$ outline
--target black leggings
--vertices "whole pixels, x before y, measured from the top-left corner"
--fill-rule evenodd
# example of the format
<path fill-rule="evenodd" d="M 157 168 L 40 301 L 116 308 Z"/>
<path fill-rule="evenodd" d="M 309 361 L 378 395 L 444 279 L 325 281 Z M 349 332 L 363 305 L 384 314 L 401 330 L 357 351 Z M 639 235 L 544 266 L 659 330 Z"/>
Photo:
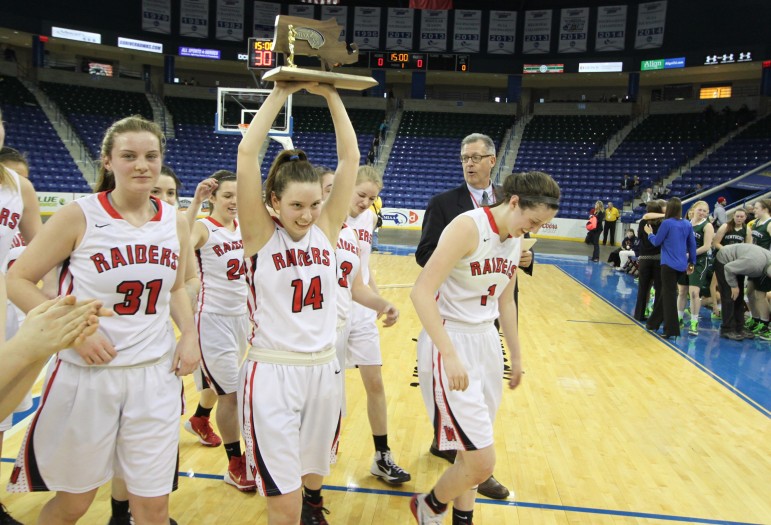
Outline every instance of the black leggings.
<path fill-rule="evenodd" d="M 647 322 L 647 327 L 652 330 L 657 330 L 663 321 L 663 334 L 665 337 L 680 336 L 680 329 L 677 308 L 678 287 L 677 284 L 678 278 L 685 273 L 672 268 L 666 265 L 661 264 L 661 300 L 658 307 L 654 306 L 653 312 Z"/>
<path fill-rule="evenodd" d="M 661 308 L 661 267 L 659 259 L 654 260 L 642 258 L 638 260 L 638 287 L 637 298 L 634 313 L 634 318 L 639 321 L 643 321 L 646 307 L 648 303 L 651 286 L 652 285 L 655 292 L 654 305 L 653 310 L 657 305 Z"/>

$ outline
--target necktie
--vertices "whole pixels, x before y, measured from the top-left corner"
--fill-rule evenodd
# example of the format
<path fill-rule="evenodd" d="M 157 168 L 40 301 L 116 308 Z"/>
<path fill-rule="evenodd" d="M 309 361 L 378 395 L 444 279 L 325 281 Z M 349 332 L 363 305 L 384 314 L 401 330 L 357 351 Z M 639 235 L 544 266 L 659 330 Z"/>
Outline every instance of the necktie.
<path fill-rule="evenodd" d="M 485 191 L 483 191 L 481 205 L 484 206 L 489 206 L 490 202 L 489 200 L 488 193 Z"/>

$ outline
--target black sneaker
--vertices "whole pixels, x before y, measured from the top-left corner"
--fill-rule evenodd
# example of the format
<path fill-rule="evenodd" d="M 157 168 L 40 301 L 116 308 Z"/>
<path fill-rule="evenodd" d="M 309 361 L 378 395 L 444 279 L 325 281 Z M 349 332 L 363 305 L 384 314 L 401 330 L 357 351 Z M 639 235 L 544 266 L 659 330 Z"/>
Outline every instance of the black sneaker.
<path fill-rule="evenodd" d="M 411 480 L 411 475 L 398 466 L 393 460 L 390 450 L 383 452 L 376 452 L 371 469 L 371 473 L 375 476 L 380 478 L 390 484 L 398 485 Z"/>
<path fill-rule="evenodd" d="M 301 518 L 301 525 L 329 525 L 323 514 L 328 514 L 331 512 L 323 506 L 323 497 L 322 502 L 317 505 L 311 504 L 310 502 L 303 500 Z"/>
<path fill-rule="evenodd" d="M 130 515 L 123 517 L 117 517 L 113 516 L 110 520 L 107 525 L 134 525 L 134 521 Z M 169 521 L 170 525 L 179 525 L 174 519 L 170 518 Z M 2 525 L 2 522 L 0 522 L 0 525 Z"/>
<path fill-rule="evenodd" d="M 4 505 L 0 504 L 0 525 L 23 525 L 22 523 L 14 519 L 8 512 Z"/>

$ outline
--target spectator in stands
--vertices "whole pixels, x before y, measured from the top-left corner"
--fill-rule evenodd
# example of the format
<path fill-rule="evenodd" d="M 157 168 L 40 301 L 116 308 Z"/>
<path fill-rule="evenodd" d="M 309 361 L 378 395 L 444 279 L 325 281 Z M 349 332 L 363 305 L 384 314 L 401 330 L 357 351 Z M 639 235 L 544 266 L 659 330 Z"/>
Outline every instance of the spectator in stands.
<path fill-rule="evenodd" d="M 624 190 L 629 190 L 633 189 L 633 182 L 629 175 L 628 174 L 624 174 L 623 179 L 621 183 L 621 189 Z"/>
<path fill-rule="evenodd" d="M 638 231 L 639 246 L 638 269 L 638 291 L 636 304 L 634 312 L 634 318 L 639 321 L 644 321 L 657 306 L 661 309 L 661 248 L 652 244 L 645 229 L 646 225 L 650 225 L 653 233 L 657 232 L 662 221 L 666 207 L 666 202 L 659 200 L 648 202 L 646 216 L 640 221 Z M 651 285 L 653 288 L 653 305 L 650 304 Z M 657 214 L 655 218 L 647 216 L 651 214 Z"/>
<path fill-rule="evenodd" d="M 13 148 L 6 146 L 0 148 L 0 163 L 7 168 L 14 171 L 21 176 L 28 179 L 29 177 L 29 164 L 26 155 Z"/>
<path fill-rule="evenodd" d="M 752 228 L 755 220 L 754 205 L 753 203 L 747 202 L 744 209 L 747 216 L 746 222 L 748 227 Z"/>
<path fill-rule="evenodd" d="M 641 202 L 640 206 L 642 207 L 646 207 L 648 203 L 654 200 L 655 200 L 653 192 L 653 189 L 649 187 L 645 189 L 645 190 L 641 196 Z"/>
<path fill-rule="evenodd" d="M 716 229 L 721 227 L 722 225 L 726 224 L 727 220 L 725 207 L 726 201 L 725 197 L 720 196 L 717 200 L 715 206 L 713 215 L 714 217 L 714 226 Z"/>
<path fill-rule="evenodd" d="M 380 145 L 381 144 L 379 135 L 375 135 L 373 139 L 372 146 L 372 150 L 373 150 L 376 157 L 379 155 Z"/>
<path fill-rule="evenodd" d="M 591 258 L 592 262 L 599 262 L 600 249 L 599 245 L 600 237 L 603 231 L 603 222 L 605 217 L 603 201 L 597 200 L 594 207 L 590 212 L 590 220 L 593 215 L 596 221 L 596 227 L 590 231 L 591 235 L 589 238 L 593 247 L 592 257 Z"/>
<path fill-rule="evenodd" d="M 664 220 L 659 228 L 658 232 L 654 234 L 652 224 L 646 224 L 644 228 L 649 240 L 653 246 L 661 246 L 661 293 L 662 297 L 659 309 L 655 307 L 648 320 L 646 325 L 649 330 L 656 331 L 663 322 L 663 331 L 662 338 L 667 339 L 678 337 L 680 333 L 680 327 L 677 312 L 677 283 L 681 275 L 693 273 L 696 261 L 696 241 L 690 223 L 682 219 L 682 204 L 679 198 L 674 197 L 668 201 Z"/>
<path fill-rule="evenodd" d="M 380 141 L 383 142 L 385 141 L 389 126 L 388 127 L 388 123 L 385 119 L 380 125 L 379 127 L 379 131 Z"/>
<path fill-rule="evenodd" d="M 766 302 L 766 293 L 771 291 L 771 251 L 754 244 L 739 243 L 726 246 L 719 251 L 716 257 L 715 270 L 718 280 L 722 301 L 722 322 L 720 332 L 721 337 L 740 341 L 746 337 L 743 328 L 743 282 L 745 275 L 753 284 L 757 301 Z M 755 333 L 763 340 L 771 340 L 771 331 L 768 327 L 768 312 L 766 308 L 765 327 Z"/>
<path fill-rule="evenodd" d="M 620 215 L 619 209 L 615 207 L 612 201 L 608 201 L 606 210 L 605 211 L 605 223 L 603 233 L 603 244 L 605 247 L 610 236 L 611 246 L 615 244 L 616 230 L 616 225 Z"/>
<path fill-rule="evenodd" d="M 703 188 L 701 183 L 696 183 L 692 188 L 690 192 L 688 193 L 692 193 L 696 194 L 701 192 Z"/>
<path fill-rule="evenodd" d="M 652 189 L 653 197 L 657 199 L 661 198 L 661 191 L 662 193 L 661 184 L 657 183 L 653 185 Z"/>
<path fill-rule="evenodd" d="M 640 190 L 641 182 L 638 175 L 634 175 L 633 180 L 633 189 L 635 193 Z"/>

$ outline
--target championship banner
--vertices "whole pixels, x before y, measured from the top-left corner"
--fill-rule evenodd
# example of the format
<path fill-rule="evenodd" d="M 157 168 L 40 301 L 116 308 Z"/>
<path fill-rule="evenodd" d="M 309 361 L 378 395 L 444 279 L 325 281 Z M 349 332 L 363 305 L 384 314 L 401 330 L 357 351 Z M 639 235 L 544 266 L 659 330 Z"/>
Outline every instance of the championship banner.
<path fill-rule="evenodd" d="M 533 10 L 525 12 L 525 19 L 522 54 L 546 54 L 550 52 L 550 47 L 552 26 L 551 22 L 552 18 L 552 10 Z"/>
<path fill-rule="evenodd" d="M 661 47 L 663 43 L 665 27 L 667 1 L 662 1 L 645 3 L 639 4 L 638 8 L 637 25 L 635 43 L 635 49 L 648 49 Z"/>
<path fill-rule="evenodd" d="M 215 38 L 219 40 L 239 41 L 243 41 L 244 37 L 244 0 L 217 0 L 216 17 L 217 17 Z"/>
<path fill-rule="evenodd" d="M 589 8 L 567 8 L 561 10 L 560 29 L 558 53 L 581 53 L 586 52 L 587 48 L 589 13 Z"/>
<path fill-rule="evenodd" d="M 476 53 L 480 52 L 481 28 L 481 24 L 482 12 L 478 10 L 454 10 L 454 24 L 453 51 L 460 52 L 472 52 Z"/>
<path fill-rule="evenodd" d="M 252 36 L 255 38 L 266 39 L 274 39 L 276 17 L 280 14 L 280 4 L 262 1 L 254 1 L 253 22 Z"/>
<path fill-rule="evenodd" d="M 310 4 L 290 4 L 288 7 L 288 15 L 293 16 L 311 19 L 314 19 L 314 5 Z"/>
<path fill-rule="evenodd" d="M 332 18 L 336 20 L 338 25 L 342 28 L 340 35 L 340 40 L 346 40 L 347 34 L 347 22 L 348 8 L 344 6 L 330 6 L 324 5 L 321 9 L 321 20 L 326 20 Z"/>
<path fill-rule="evenodd" d="M 181 0 L 180 5 L 180 36 L 200 38 L 208 38 L 209 28 L 209 5 L 208 0 Z"/>
<path fill-rule="evenodd" d="M 170 20 L 171 16 L 171 0 L 142 0 L 142 30 L 156 33 L 171 34 Z"/>
<path fill-rule="evenodd" d="M 627 8 L 626 4 L 616 6 L 606 6 L 598 7 L 597 22 L 595 45 L 595 51 L 605 52 L 608 51 L 623 51 L 625 47 Z"/>
<path fill-rule="evenodd" d="M 487 52 L 491 54 L 514 54 L 515 50 L 517 16 L 517 12 L 511 11 L 504 11 L 492 10 L 489 15 L 489 28 L 488 35 Z"/>
<path fill-rule="evenodd" d="M 448 10 L 421 10 L 420 43 L 418 48 L 422 51 L 447 51 L 447 34 Z"/>
<path fill-rule="evenodd" d="M 412 50 L 414 31 L 414 10 L 407 8 L 388 8 L 388 15 L 386 33 L 386 50 Z"/>
<path fill-rule="evenodd" d="M 380 26 L 381 8 L 377 7 L 356 7 L 354 19 L 354 35 L 353 40 L 358 46 L 360 50 L 376 50 L 380 48 Z"/>

